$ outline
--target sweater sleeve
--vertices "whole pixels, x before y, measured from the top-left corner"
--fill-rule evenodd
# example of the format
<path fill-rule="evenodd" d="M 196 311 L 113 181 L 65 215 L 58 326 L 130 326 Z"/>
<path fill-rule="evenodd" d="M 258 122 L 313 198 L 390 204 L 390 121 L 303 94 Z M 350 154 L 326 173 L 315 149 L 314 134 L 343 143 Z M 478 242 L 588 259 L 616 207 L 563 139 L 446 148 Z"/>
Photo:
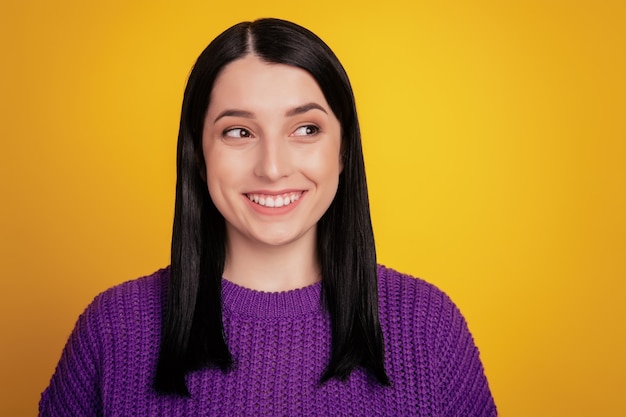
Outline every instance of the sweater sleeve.
<path fill-rule="evenodd" d="M 466 322 L 460 311 L 445 294 L 441 294 L 443 306 L 441 310 L 442 314 L 439 323 L 438 354 L 438 367 L 440 408 L 444 417 L 497 417 L 497 412 L 477 349 Z"/>
<path fill-rule="evenodd" d="M 103 296 L 99 295 L 87 308 L 79 318 L 66 344 L 59 362 L 47 388 L 43 393 L 39 405 L 39 417 L 65 417 L 74 416 L 89 417 L 102 415 L 102 409 L 99 380 L 101 360 L 99 346 L 101 324 L 99 319 L 98 308 Z"/>

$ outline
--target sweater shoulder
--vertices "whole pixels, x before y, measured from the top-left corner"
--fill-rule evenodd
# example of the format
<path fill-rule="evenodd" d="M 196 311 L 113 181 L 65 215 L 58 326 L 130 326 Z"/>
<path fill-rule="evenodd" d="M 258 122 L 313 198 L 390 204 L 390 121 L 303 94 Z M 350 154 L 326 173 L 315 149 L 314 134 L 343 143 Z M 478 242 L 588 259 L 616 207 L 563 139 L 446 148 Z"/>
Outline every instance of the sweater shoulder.
<path fill-rule="evenodd" d="M 104 321 L 114 324 L 119 324 L 123 322 L 130 324 L 146 324 L 146 321 L 159 321 L 166 291 L 166 287 L 169 277 L 169 266 L 148 275 L 118 284 L 98 294 L 88 306 L 80 319 Z"/>
<path fill-rule="evenodd" d="M 126 281 L 104 290 L 95 297 L 94 301 L 101 299 L 111 300 L 128 297 L 133 294 L 141 295 L 148 297 L 151 295 L 159 295 L 166 285 L 169 278 L 170 268 L 166 267 L 147 275 Z"/>
<path fill-rule="evenodd" d="M 406 374 L 406 369 L 420 371 L 426 381 L 430 379 L 435 395 L 432 399 L 433 406 L 441 412 L 436 415 L 473 416 L 496 416 L 497 412 L 483 368 L 479 353 L 465 319 L 458 308 L 446 294 L 434 285 L 423 280 L 382 266 L 378 266 L 380 318 L 388 353 L 386 366 L 393 380 L 398 375 Z"/>
<path fill-rule="evenodd" d="M 120 377 L 125 378 L 125 384 L 130 384 L 134 377 L 129 377 L 129 371 L 135 376 L 149 374 L 144 368 L 153 368 L 149 360 L 145 359 L 155 357 L 158 346 L 164 291 L 169 275 L 169 269 L 165 268 L 150 275 L 122 283 L 106 290 L 96 296 L 79 317 L 67 342 L 49 385 L 42 394 L 39 408 L 41 416 L 74 415 L 102 415 L 103 400 L 102 393 L 111 389 L 110 383 Z"/>
<path fill-rule="evenodd" d="M 393 306 L 399 301 L 417 306 L 430 308 L 435 307 L 447 310 L 457 310 L 456 306 L 449 296 L 443 291 L 433 284 L 426 281 L 418 277 L 403 273 L 383 265 L 378 265 L 377 272 L 378 272 L 379 300 L 381 305 Z"/>
<path fill-rule="evenodd" d="M 473 344 L 473 340 L 465 319 L 458 307 L 447 294 L 436 286 L 422 279 L 405 274 L 383 266 L 378 266 L 379 285 L 379 311 L 381 323 L 384 331 L 388 333 L 389 337 L 398 337 L 406 343 L 420 343 L 425 345 L 428 351 L 438 356 L 441 349 L 458 348 L 453 346 L 458 340 L 462 344 L 468 343 Z M 422 340 L 409 340 L 412 336 L 423 335 Z"/>

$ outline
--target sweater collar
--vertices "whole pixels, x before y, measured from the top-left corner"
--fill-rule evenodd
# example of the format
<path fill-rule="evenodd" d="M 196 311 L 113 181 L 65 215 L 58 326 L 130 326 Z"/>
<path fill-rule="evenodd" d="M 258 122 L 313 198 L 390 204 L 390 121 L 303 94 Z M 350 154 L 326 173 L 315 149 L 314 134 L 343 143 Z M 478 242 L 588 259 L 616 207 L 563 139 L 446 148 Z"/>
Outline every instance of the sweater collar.
<path fill-rule="evenodd" d="M 261 318 L 287 318 L 305 315 L 321 310 L 321 281 L 306 287 L 282 292 L 264 292 L 242 287 L 223 278 L 222 283 L 222 300 L 224 308 L 224 312 L 236 315 Z"/>

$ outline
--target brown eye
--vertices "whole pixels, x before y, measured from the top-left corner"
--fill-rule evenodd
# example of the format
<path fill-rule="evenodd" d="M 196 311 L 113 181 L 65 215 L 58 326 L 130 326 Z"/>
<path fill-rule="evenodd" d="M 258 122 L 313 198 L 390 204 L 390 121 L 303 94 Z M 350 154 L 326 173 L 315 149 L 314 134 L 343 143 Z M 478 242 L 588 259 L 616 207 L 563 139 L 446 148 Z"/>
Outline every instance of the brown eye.
<path fill-rule="evenodd" d="M 228 129 L 223 132 L 223 136 L 229 138 L 246 138 L 251 137 L 251 133 L 246 129 L 244 128 L 230 128 L 232 129 Z"/>
<path fill-rule="evenodd" d="M 318 127 L 314 125 L 306 125 L 298 128 L 294 131 L 293 136 L 311 136 L 316 134 L 320 131 L 319 127 Z"/>

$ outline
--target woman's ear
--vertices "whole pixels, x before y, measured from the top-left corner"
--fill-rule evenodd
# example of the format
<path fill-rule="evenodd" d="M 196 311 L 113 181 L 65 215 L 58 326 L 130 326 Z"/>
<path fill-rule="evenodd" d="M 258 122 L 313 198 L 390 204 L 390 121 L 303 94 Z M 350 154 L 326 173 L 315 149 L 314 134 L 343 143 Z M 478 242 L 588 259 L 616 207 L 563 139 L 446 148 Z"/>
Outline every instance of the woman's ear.
<path fill-rule="evenodd" d="M 344 163 L 346 154 L 345 149 L 345 140 L 342 135 L 339 153 L 339 173 L 341 174 L 343 171 L 344 167 Z"/>
<path fill-rule="evenodd" d="M 199 172 L 198 173 L 201 178 L 203 182 L 207 183 L 206 170 L 206 166 L 205 162 L 204 157 L 201 151 L 200 152 L 196 151 L 195 156 L 196 160 L 196 164 Z"/>

